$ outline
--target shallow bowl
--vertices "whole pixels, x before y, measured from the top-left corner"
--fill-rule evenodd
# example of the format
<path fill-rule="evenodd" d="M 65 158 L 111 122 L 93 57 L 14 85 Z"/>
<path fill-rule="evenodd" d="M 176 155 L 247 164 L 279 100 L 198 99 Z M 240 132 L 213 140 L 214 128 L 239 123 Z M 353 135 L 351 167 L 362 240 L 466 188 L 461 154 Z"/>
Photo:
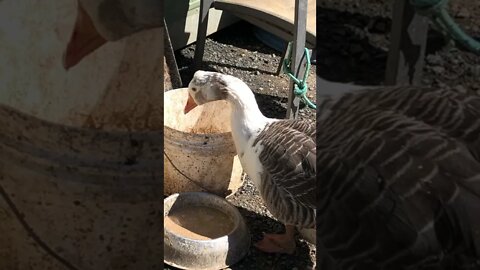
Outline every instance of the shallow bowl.
<path fill-rule="evenodd" d="M 241 260 L 247 253 L 249 249 L 251 241 L 249 231 L 243 218 L 237 209 L 223 198 L 212 194 L 201 192 L 175 193 L 164 200 L 164 219 L 171 212 L 194 207 L 208 207 L 219 211 L 227 216 L 231 222 L 231 230 L 227 233 L 216 238 L 201 240 L 189 237 L 179 233 L 171 227 L 164 225 L 164 262 L 169 265 L 182 269 L 192 269 L 213 270 L 225 268 L 234 264 Z"/>

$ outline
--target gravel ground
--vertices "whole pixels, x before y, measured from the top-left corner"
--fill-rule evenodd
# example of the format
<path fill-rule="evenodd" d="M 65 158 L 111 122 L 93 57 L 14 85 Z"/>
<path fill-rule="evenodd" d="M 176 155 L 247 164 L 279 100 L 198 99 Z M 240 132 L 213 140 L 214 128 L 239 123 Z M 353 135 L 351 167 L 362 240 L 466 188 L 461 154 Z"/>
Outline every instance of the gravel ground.
<path fill-rule="evenodd" d="M 221 72 L 238 77 L 247 83 L 254 92 L 261 110 L 267 117 L 284 118 L 286 113 L 289 80 L 283 73 L 277 77 L 276 72 L 281 58 L 281 54 L 260 42 L 253 34 L 253 26 L 245 22 L 240 22 L 214 34 L 207 39 L 203 65 L 201 69 Z M 283 225 L 275 220 L 264 206 L 258 192 L 247 176 L 244 184 L 238 192 L 228 198 L 231 203 L 236 206 L 245 219 L 252 235 L 252 241 L 255 242 L 261 239 L 263 232 L 280 232 L 284 230 Z M 261 252 L 251 246 L 249 253 L 244 259 L 229 269 L 260 269 L 297 270 L 311 269 L 315 258 L 315 247 L 299 237 L 297 243 L 297 252 L 292 255 L 272 255 Z M 189 67 L 193 60 L 195 46 L 194 44 L 176 52 L 176 58 L 183 84 L 187 85 L 193 74 Z M 312 66 L 308 82 L 309 89 L 308 97 L 315 102 L 315 66 Z M 303 105 L 299 113 L 299 118 L 314 120 L 315 111 Z M 175 269 L 175 268 L 165 265 L 165 269 Z"/>
<path fill-rule="evenodd" d="M 317 3 L 317 21 L 319 25 L 317 35 L 319 42 L 318 75 L 328 80 L 339 82 L 352 82 L 363 85 L 378 85 L 383 83 L 385 67 L 388 52 L 391 21 L 391 13 L 393 1 L 373 0 L 322 0 Z M 446 42 L 442 36 L 435 31 L 429 30 L 425 64 L 422 84 L 429 86 L 455 89 L 459 91 L 480 94 L 479 76 L 480 72 L 480 57 L 470 52 L 457 48 Z M 475 37 L 480 37 L 480 1 L 466 0 L 451 0 L 449 11 L 459 25 L 469 34 Z"/>

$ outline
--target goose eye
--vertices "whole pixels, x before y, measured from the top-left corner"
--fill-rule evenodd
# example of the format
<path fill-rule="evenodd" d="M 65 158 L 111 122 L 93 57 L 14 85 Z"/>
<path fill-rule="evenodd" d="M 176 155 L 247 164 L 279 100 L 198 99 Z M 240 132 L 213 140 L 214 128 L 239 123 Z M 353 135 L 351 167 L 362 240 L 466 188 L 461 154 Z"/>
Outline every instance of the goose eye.
<path fill-rule="evenodd" d="M 191 89 L 194 93 L 195 91 L 196 93 L 197 89 L 196 87 L 192 87 Z"/>

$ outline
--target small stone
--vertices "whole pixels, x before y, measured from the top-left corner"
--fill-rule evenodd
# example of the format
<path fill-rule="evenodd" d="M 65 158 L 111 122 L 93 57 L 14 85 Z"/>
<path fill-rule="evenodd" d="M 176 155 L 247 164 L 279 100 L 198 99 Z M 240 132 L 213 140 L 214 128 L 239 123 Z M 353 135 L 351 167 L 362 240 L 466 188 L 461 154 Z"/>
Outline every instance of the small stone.
<path fill-rule="evenodd" d="M 422 84 L 425 85 L 430 85 L 431 83 L 429 79 L 427 78 L 422 78 Z"/>
<path fill-rule="evenodd" d="M 370 55 L 368 53 L 364 52 L 363 52 L 360 57 L 360 61 L 368 61 L 370 59 Z"/>
<path fill-rule="evenodd" d="M 455 90 L 461 93 L 467 93 L 467 89 L 463 86 L 462 85 L 458 85 L 454 87 Z"/>
<path fill-rule="evenodd" d="M 477 66 L 473 66 L 472 65 L 471 70 L 472 75 L 476 76 L 480 76 L 480 65 L 475 65 Z"/>
<path fill-rule="evenodd" d="M 447 89 L 448 87 L 445 83 L 441 82 L 438 82 L 438 87 L 442 89 Z"/>
<path fill-rule="evenodd" d="M 462 7 L 458 13 L 457 13 L 456 17 L 459 18 L 466 18 L 470 17 L 470 12 L 467 8 L 463 7 L 463 9 Z"/>
<path fill-rule="evenodd" d="M 350 53 L 355 54 L 357 54 L 363 52 L 363 49 L 361 45 L 357 44 L 352 44 L 349 49 Z"/>
<path fill-rule="evenodd" d="M 256 70 L 258 71 L 255 71 L 255 75 L 260 75 L 260 71 Z"/>
<path fill-rule="evenodd" d="M 434 65 L 441 65 L 442 63 L 442 58 L 438 55 L 428 55 L 426 59 L 429 64 Z"/>
<path fill-rule="evenodd" d="M 445 72 L 445 68 L 441 66 L 434 66 L 433 68 L 432 66 L 432 71 L 437 74 L 441 74 Z"/>
<path fill-rule="evenodd" d="M 377 22 L 374 27 L 374 30 L 378 32 L 382 33 L 386 32 L 387 28 L 387 26 L 385 22 L 381 21 L 379 22 Z"/>

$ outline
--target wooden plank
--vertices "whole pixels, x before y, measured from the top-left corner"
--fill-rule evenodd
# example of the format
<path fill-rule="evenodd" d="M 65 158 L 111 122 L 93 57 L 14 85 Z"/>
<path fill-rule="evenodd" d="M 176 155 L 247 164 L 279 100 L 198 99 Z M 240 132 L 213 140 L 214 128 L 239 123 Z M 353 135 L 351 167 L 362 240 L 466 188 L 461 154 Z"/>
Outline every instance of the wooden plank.
<path fill-rule="evenodd" d="M 227 11 L 244 19 L 251 23 L 288 40 L 294 39 L 295 23 L 295 2 L 291 0 L 270 0 L 266 1 L 250 0 L 202 0 L 200 6 L 200 10 L 196 44 L 193 67 L 195 70 L 199 70 L 203 57 L 206 37 L 207 33 L 209 8 L 212 6 L 216 9 Z M 305 17 L 306 35 L 304 35 L 304 39 L 309 47 L 314 47 L 316 43 L 316 0 L 306 0 L 307 2 Z"/>
<path fill-rule="evenodd" d="M 391 34 L 391 41 L 387 64 L 385 79 L 385 84 L 390 85 L 417 85 L 421 83 L 421 77 L 423 72 L 424 60 L 428 27 L 428 20 L 425 16 L 418 15 L 408 1 L 402 0 L 396 0 L 394 4 L 392 20 L 393 19 Z"/>
<path fill-rule="evenodd" d="M 288 32 L 293 33 L 294 29 L 295 16 L 294 12 L 295 8 L 295 1 L 289 0 L 215 0 L 213 6 L 214 4 L 215 9 L 219 9 L 230 12 L 237 15 L 244 15 L 256 18 L 271 25 L 274 25 L 281 29 Z M 311 44 L 316 44 L 316 0 L 307 0 L 308 4 L 307 6 L 306 19 L 307 42 Z"/>
<path fill-rule="evenodd" d="M 307 0 L 295 0 L 295 19 L 294 17 L 295 24 L 294 37 L 294 41 L 292 45 L 292 59 L 291 68 L 296 78 L 302 78 L 305 72 L 305 68 L 303 63 L 306 59 L 303 58 L 304 54 L 305 46 L 306 26 Z M 294 93 L 294 84 L 293 80 L 290 80 L 290 89 L 288 99 L 287 111 L 286 118 L 293 119 L 297 118 L 300 104 L 300 99 Z"/>
<path fill-rule="evenodd" d="M 252 24 L 257 26 L 262 29 L 270 33 L 275 35 L 284 40 L 293 40 L 294 38 L 294 30 L 292 27 L 291 31 L 278 27 L 278 25 L 275 25 L 268 21 L 247 15 L 243 14 L 236 14 L 236 16 Z M 314 49 L 316 44 L 313 36 L 313 44 L 312 42 L 311 44 L 312 40 L 306 39 L 306 47 L 311 48 L 309 49 Z"/>

